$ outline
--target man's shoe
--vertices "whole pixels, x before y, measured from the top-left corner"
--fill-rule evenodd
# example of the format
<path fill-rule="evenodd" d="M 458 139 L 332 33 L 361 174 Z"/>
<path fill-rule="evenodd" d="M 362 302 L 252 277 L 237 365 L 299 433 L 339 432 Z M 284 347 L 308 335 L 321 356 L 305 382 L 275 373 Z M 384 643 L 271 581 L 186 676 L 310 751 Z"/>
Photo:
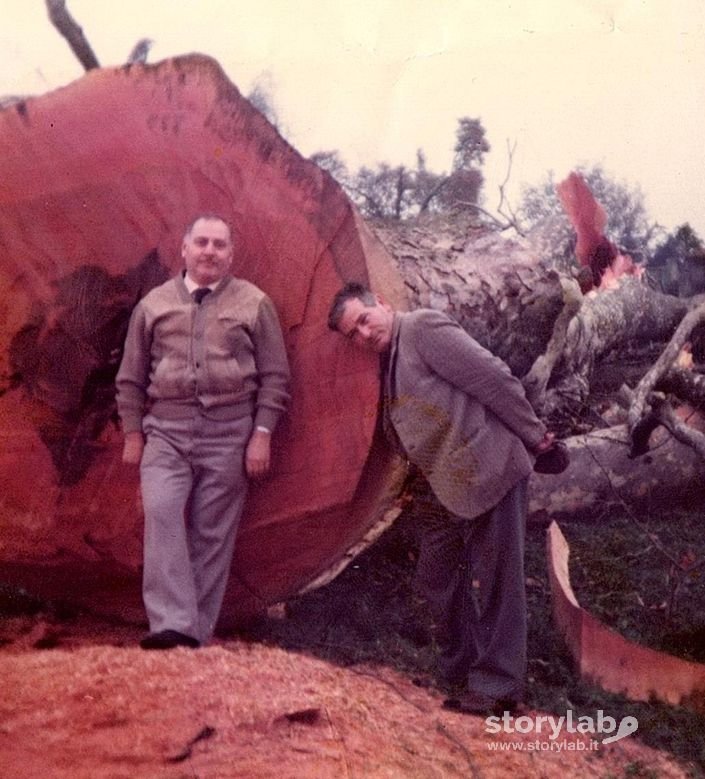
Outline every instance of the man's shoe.
<path fill-rule="evenodd" d="M 201 645 L 197 640 L 191 637 L 174 630 L 165 630 L 149 634 L 140 641 L 140 648 L 147 650 L 166 650 L 181 646 L 192 648 L 197 648 Z"/>
<path fill-rule="evenodd" d="M 484 693 L 468 691 L 461 694 L 456 697 L 446 699 L 442 704 L 443 708 L 461 713 L 486 716 L 495 715 L 501 716 L 505 711 L 514 712 L 517 706 L 517 701 L 509 698 L 495 698 Z"/>

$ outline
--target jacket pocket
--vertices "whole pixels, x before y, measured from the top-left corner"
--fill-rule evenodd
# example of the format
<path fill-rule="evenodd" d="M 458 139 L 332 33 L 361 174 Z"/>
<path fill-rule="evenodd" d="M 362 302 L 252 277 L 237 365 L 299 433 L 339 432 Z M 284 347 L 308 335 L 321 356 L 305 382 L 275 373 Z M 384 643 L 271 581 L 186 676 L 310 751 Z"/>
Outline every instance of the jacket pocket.
<path fill-rule="evenodd" d="M 180 398 L 187 397 L 192 393 L 194 384 L 194 377 L 186 362 L 180 357 L 165 356 L 157 363 L 150 381 L 150 394 L 154 397 L 160 399 Z"/>

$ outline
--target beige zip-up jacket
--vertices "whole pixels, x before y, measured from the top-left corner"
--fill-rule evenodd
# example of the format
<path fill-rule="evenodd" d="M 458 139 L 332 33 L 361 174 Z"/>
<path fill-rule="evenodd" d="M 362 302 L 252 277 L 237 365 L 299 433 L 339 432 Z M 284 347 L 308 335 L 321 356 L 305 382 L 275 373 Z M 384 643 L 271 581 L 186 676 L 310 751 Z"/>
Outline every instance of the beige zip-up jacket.
<path fill-rule="evenodd" d="M 147 411 L 164 418 L 187 418 L 197 409 L 214 418 L 232 419 L 252 415 L 256 424 L 273 430 L 288 401 L 289 370 L 284 343 L 275 307 L 266 294 L 250 282 L 227 275 L 200 305 L 196 304 L 186 288 L 183 275 L 179 275 L 150 291 L 137 305 L 130 320 L 123 358 L 116 378 L 118 411 L 125 433 L 141 430 L 142 420 Z"/>

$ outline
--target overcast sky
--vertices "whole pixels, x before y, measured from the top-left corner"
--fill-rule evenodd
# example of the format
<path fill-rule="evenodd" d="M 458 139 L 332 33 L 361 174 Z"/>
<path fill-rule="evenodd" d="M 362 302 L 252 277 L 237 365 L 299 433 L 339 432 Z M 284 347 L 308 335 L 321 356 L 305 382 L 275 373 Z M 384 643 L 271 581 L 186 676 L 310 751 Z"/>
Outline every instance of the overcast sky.
<path fill-rule="evenodd" d="M 337 148 L 350 167 L 379 162 L 414 165 L 416 148 L 423 147 L 431 170 L 449 170 L 458 117 L 480 117 L 492 149 L 485 163 L 485 203 L 491 210 L 497 203 L 497 187 L 507 171 L 506 141 L 517 144 L 509 191 L 516 206 L 520 184 L 536 184 L 552 169 L 560 179 L 578 164 L 600 164 L 614 180 L 642 188 L 650 217 L 670 228 L 687 221 L 705 238 L 705 0 L 292 0 L 67 0 L 67 6 L 84 30 L 103 66 L 121 65 L 136 41 L 145 36 L 154 39 L 150 62 L 195 51 L 215 57 L 241 91 L 247 94 L 259 78 L 270 86 L 288 140 L 304 154 Z M 0 94 L 38 94 L 68 83 L 81 75 L 80 65 L 47 19 L 44 0 L 3 0 L 3 25 L 0 34 Z"/>

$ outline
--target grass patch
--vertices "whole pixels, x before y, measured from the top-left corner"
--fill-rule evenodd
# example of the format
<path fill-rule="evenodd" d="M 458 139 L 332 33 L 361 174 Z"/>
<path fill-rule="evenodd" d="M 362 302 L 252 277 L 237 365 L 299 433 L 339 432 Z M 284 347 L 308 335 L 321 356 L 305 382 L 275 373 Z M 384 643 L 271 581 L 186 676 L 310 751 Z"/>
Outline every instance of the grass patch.
<path fill-rule="evenodd" d="M 667 516 L 660 515 L 636 520 L 629 517 L 618 517 L 599 525 L 599 543 L 595 543 L 595 526 L 568 524 L 562 529 L 570 545 L 571 552 L 569 560 L 572 585 L 579 602 L 595 616 L 634 642 L 696 662 L 705 662 L 705 535 L 702 518 L 691 513 L 674 512 Z"/>

